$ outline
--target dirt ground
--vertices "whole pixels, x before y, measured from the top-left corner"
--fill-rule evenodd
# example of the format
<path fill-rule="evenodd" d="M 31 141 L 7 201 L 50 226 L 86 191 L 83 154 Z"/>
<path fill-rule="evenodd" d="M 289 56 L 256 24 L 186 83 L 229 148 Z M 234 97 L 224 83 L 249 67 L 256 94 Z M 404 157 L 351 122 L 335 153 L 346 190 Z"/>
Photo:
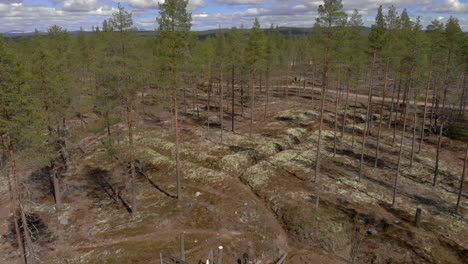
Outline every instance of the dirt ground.
<path fill-rule="evenodd" d="M 181 149 L 183 194 L 181 201 L 176 200 L 174 141 L 169 112 L 146 110 L 145 118 L 140 117 L 136 125 L 136 155 L 142 170 L 137 179 L 138 214 L 132 216 L 128 211 L 129 193 L 125 187 L 125 165 L 108 157 L 103 142 L 106 136 L 104 131 L 97 135 L 88 132 L 76 145 L 82 149 L 75 154 L 62 182 L 65 187 L 63 209 L 55 208 L 47 176 L 29 171 L 26 160 L 21 162 L 25 168 L 22 173 L 29 189 L 30 211 L 38 215 L 47 227 L 46 238 L 36 244 L 36 252 L 42 263 L 159 263 L 160 251 L 180 256 L 179 237 L 184 234 L 186 260 L 190 263 L 205 263 L 211 249 L 216 256 L 218 246 L 223 246 L 223 263 L 241 263 L 245 252 L 249 257 L 249 263 L 275 263 L 287 252 L 287 263 L 349 263 L 353 257 L 355 263 L 468 263 L 468 216 L 467 187 L 462 200 L 460 214 L 453 212 L 463 164 L 461 143 L 444 137 L 439 184 L 432 187 L 436 138 L 429 136 L 410 169 L 411 124 L 406 133 L 401 175 L 395 208 L 391 206 L 392 190 L 397 164 L 399 140 L 392 144 L 393 130 L 384 126 L 381 145 L 381 160 L 374 169 L 375 136 L 367 138 L 364 175 L 359 183 L 358 176 L 364 108 L 360 102 L 355 106 L 352 102 L 343 125 L 343 110 L 339 111 L 336 155 L 333 150 L 335 113 L 332 94 L 327 100 L 321 155 L 322 161 L 320 181 L 314 181 L 318 130 L 319 101 L 316 92 L 297 90 L 285 99 L 282 95 L 284 89 L 276 89 L 270 101 L 268 114 L 264 113 L 265 93 L 259 93 L 256 103 L 253 136 L 249 137 L 250 115 L 247 102 L 243 111 L 240 103 L 236 102 L 235 133 L 231 132 L 230 105 L 225 105 L 224 128 L 221 139 L 217 93 L 213 95 L 210 111 L 205 108 L 206 97 L 201 90 L 196 105 L 188 97 L 180 118 L 182 143 Z M 0 263 L 18 263 L 18 248 L 8 231 L 9 205 L 6 178 L 2 176 L 0 180 Z M 115 143 L 118 153 L 125 157 L 125 125 L 115 124 L 112 133 L 121 135 Z M 422 222 L 419 228 L 414 225 L 414 214 L 417 207 L 422 208 Z M 381 116 L 375 114 L 376 124 Z M 339 133 L 344 125 L 344 134 Z"/>

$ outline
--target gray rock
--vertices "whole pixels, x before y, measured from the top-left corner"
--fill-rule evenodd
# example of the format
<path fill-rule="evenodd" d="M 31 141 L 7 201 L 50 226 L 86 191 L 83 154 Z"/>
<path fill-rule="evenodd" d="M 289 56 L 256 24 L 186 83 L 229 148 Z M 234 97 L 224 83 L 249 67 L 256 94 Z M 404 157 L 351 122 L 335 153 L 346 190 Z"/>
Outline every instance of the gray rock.
<path fill-rule="evenodd" d="M 370 228 L 367 230 L 367 234 L 370 235 L 377 235 L 378 233 L 378 231 L 374 228 Z"/>
<path fill-rule="evenodd" d="M 69 224 L 68 220 L 69 219 L 65 217 L 61 219 L 60 220 L 60 224 L 63 225 L 68 225 Z"/>
<path fill-rule="evenodd" d="M 51 206 L 53 207 L 49 208 L 48 213 L 51 214 L 55 214 L 57 210 L 55 206 Z"/>

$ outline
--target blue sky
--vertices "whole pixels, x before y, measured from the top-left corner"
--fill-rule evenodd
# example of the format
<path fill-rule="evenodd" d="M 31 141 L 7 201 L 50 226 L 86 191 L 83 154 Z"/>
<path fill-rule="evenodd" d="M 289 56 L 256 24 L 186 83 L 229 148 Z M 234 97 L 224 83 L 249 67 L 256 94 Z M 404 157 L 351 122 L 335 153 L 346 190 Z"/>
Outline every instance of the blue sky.
<path fill-rule="evenodd" d="M 193 30 L 199 30 L 237 26 L 251 27 L 254 18 L 258 17 L 263 27 L 268 27 L 272 24 L 282 26 L 312 27 L 317 15 L 317 7 L 324 2 L 311 0 L 189 0 L 189 10 L 193 13 Z M 72 31 L 82 27 L 86 30 L 90 30 L 92 26 L 100 26 L 103 20 L 111 16 L 117 5 L 117 1 L 109 0 L 0 0 L 0 32 L 20 31 L 29 32 L 37 28 L 42 31 L 46 30 L 49 26 L 56 24 Z M 355 7 L 362 14 L 367 27 L 373 23 L 377 7 L 383 4 L 385 11 L 392 3 L 401 14 L 402 8 L 407 8 L 412 18 L 421 17 L 422 23 L 426 26 L 432 19 L 439 19 L 445 21 L 450 15 L 457 16 L 464 31 L 468 31 L 468 0 L 343 0 L 344 10 L 350 14 Z M 158 15 L 157 2 L 165 0 L 130 0 L 121 2 L 126 9 L 132 11 L 136 28 L 150 30 L 156 27 L 155 19 Z"/>

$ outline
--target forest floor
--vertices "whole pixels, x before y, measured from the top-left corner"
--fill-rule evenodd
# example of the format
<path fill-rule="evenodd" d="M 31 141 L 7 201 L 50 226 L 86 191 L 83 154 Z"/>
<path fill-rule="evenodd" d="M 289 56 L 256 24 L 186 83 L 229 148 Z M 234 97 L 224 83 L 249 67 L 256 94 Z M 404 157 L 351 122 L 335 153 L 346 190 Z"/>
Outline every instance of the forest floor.
<path fill-rule="evenodd" d="M 468 205 L 466 187 L 459 215 L 453 212 L 463 164 L 463 143 L 444 137 L 439 180 L 436 187 L 432 186 L 436 140 L 435 136 L 428 136 L 410 169 L 409 156 L 411 148 L 411 123 L 404 139 L 402 168 L 396 205 L 391 207 L 393 182 L 396 172 L 401 129 L 397 129 L 397 141 L 392 143 L 393 130 L 384 126 L 381 145 L 381 159 L 374 169 L 375 137 L 380 116 L 376 113 L 373 136 L 367 138 L 364 173 L 360 182 L 358 177 L 362 130 L 364 126 L 365 109 L 363 103 L 350 104 L 342 136 L 343 111 L 339 111 L 336 151 L 334 155 L 334 100 L 330 98 L 326 105 L 321 156 L 322 160 L 320 181 L 314 181 L 319 118 L 318 99 L 294 94 L 284 98 L 273 97 L 265 116 L 262 96 L 258 98 L 252 137 L 249 137 L 249 112 L 247 103 L 242 117 L 241 105 L 236 104 L 235 133 L 231 132 L 230 105 L 225 106 L 224 130 L 221 141 L 216 94 L 208 112 L 201 95 L 194 109 L 191 102 L 181 109 L 182 200 L 176 200 L 174 137 L 171 127 L 170 113 L 146 109 L 146 115 L 136 123 L 136 154 L 143 171 L 137 177 L 137 197 L 138 213 L 133 216 L 127 210 L 131 194 L 125 190 L 126 166 L 109 157 L 103 144 L 107 134 L 103 131 L 99 134 L 86 133 L 77 144 L 81 150 L 73 155 L 67 172 L 62 178 L 64 189 L 63 208 L 56 209 L 47 176 L 40 172 L 28 173 L 27 161 L 22 161 L 24 177 L 28 185 L 31 211 L 38 215 L 47 227 L 36 244 L 36 252 L 43 263 L 159 263 L 160 252 L 167 252 L 179 257 L 179 235 L 184 234 L 186 261 L 192 264 L 205 263 L 211 248 L 216 255 L 218 246 L 224 246 L 223 263 L 240 263 L 244 253 L 248 253 L 251 263 L 274 263 L 287 253 L 287 263 L 348 263 L 353 256 L 356 263 L 468 263 Z M 0 263 L 14 263 L 18 261 L 16 246 L 8 230 L 9 205 L 6 178 L 1 176 L 0 183 L 0 243 Z M 112 126 L 113 134 L 122 135 L 114 144 L 124 153 L 126 128 L 123 123 Z M 417 207 L 422 208 L 422 221 L 419 227 L 414 226 L 414 214 Z"/>

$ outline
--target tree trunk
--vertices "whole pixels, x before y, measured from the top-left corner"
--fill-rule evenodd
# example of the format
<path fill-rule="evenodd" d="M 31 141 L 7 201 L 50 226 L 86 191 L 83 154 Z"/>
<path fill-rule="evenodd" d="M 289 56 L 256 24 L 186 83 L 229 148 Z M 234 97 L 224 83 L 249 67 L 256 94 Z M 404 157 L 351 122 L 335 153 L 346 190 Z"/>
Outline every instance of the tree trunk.
<path fill-rule="evenodd" d="M 413 128 L 412 141 L 410 159 L 410 169 L 413 165 L 414 159 L 414 154 L 416 135 L 417 117 L 417 100 L 416 91 L 414 97 L 414 103 L 413 101 L 414 106 L 413 121 Z"/>
<path fill-rule="evenodd" d="M 468 67 L 466 66 L 465 65 L 465 70 L 463 75 L 462 94 L 460 99 L 459 114 L 459 118 L 463 120 L 466 106 L 468 90 L 467 79 L 468 79 L 467 77 Z"/>
<path fill-rule="evenodd" d="M 323 120 L 325 104 L 325 97 L 328 86 L 328 75 L 329 57 L 328 59 L 329 54 L 329 50 L 327 47 L 326 54 L 326 59 L 323 72 L 322 89 L 321 99 L 320 114 L 320 118 L 319 131 L 317 143 L 316 161 L 315 174 L 315 182 L 318 184 L 320 180 L 320 175 L 321 155 L 320 150 L 321 152 L 321 137 L 323 126 Z"/>
<path fill-rule="evenodd" d="M 239 77 L 241 87 L 240 88 L 240 94 L 241 110 L 241 116 L 244 117 L 244 84 L 243 75 L 242 77 L 243 73 L 241 72 L 239 73 L 240 77 L 240 79 Z"/>
<path fill-rule="evenodd" d="M 334 136 L 333 153 L 333 157 L 337 156 L 336 155 L 337 136 L 338 126 L 338 115 L 339 103 L 340 99 L 341 85 L 340 81 L 338 81 L 338 89 L 339 89 L 335 95 L 335 111 L 334 130 Z"/>
<path fill-rule="evenodd" d="M 270 90 L 269 92 L 270 86 L 270 69 L 268 65 L 266 72 L 266 100 L 265 107 L 264 120 L 266 120 L 267 116 L 269 100 L 269 96 Z"/>
<path fill-rule="evenodd" d="M 391 128 L 392 123 L 392 119 L 394 108 L 395 91 L 397 80 L 396 82 L 396 78 L 393 82 L 392 89 L 392 95 L 390 107 L 389 116 L 388 124 L 388 128 Z"/>
<path fill-rule="evenodd" d="M 175 114 L 175 147 L 176 167 L 177 187 L 177 199 L 180 200 L 182 199 L 181 186 L 181 174 L 180 153 L 180 143 L 179 128 L 178 113 L 178 109 L 177 96 L 176 89 L 177 88 L 173 87 L 174 92 L 173 97 L 174 108 Z"/>
<path fill-rule="evenodd" d="M 10 169 L 11 177 L 14 183 L 13 191 L 13 195 L 15 202 L 11 205 L 14 207 L 13 214 L 14 212 L 15 229 L 17 236 L 18 245 L 20 249 L 22 256 L 22 262 L 27 264 L 28 260 L 28 254 L 32 259 L 34 254 L 32 246 L 32 242 L 26 216 L 24 212 L 22 190 L 22 183 L 20 178 L 17 174 L 15 152 L 12 141 L 11 136 L 9 130 L 6 134 L 10 161 Z M 20 212 L 21 223 L 23 227 L 24 243 L 21 234 L 21 230 L 18 223 L 17 214 L 17 208 L 19 208 Z"/>
<path fill-rule="evenodd" d="M 399 83 L 398 86 L 397 97 L 396 106 L 394 110 L 395 111 L 394 124 L 393 133 L 392 144 L 394 144 L 396 139 L 396 128 L 398 116 L 400 106 L 399 103 L 400 99 L 401 89 L 402 78 L 400 77 Z"/>
<path fill-rule="evenodd" d="M 360 164 L 359 171 L 359 179 L 358 179 L 360 182 L 363 173 L 363 169 L 364 157 L 365 148 L 366 136 L 369 131 L 370 134 L 370 124 L 372 116 L 370 116 L 370 112 L 372 101 L 372 94 L 373 78 L 374 70 L 377 54 L 376 50 L 374 50 L 373 57 L 372 66 L 371 66 L 369 83 L 368 94 L 368 102 L 366 114 L 366 121 L 365 126 L 363 132 L 361 150 Z"/>
<path fill-rule="evenodd" d="M 441 113 L 439 117 L 441 119 L 441 123 L 438 137 L 438 141 L 436 153 L 435 167 L 434 174 L 433 182 L 433 186 L 436 186 L 439 172 L 439 161 L 441 149 L 441 142 L 443 134 L 443 128 L 445 124 L 447 118 L 445 118 L 445 109 L 446 99 L 448 87 L 447 80 L 451 55 L 451 51 L 449 50 L 447 62 L 445 71 L 444 82 L 444 89 L 442 105 Z"/>
<path fill-rule="evenodd" d="M 252 135 L 253 129 L 254 109 L 254 103 L 255 97 L 254 99 L 255 94 L 254 81 L 255 76 L 255 72 L 254 69 L 251 73 L 250 80 L 250 95 L 251 93 L 250 100 L 250 123 L 249 136 L 251 139 Z"/>
<path fill-rule="evenodd" d="M 134 216 L 137 212 L 136 197 L 136 182 L 135 163 L 135 155 L 133 131 L 132 105 L 131 99 L 126 99 L 128 100 L 127 105 L 127 122 L 128 128 L 129 148 L 129 152 L 131 180 L 131 212 Z"/>
<path fill-rule="evenodd" d="M 224 116 L 223 109 L 223 72 L 223 68 L 221 65 L 220 74 L 220 103 L 219 107 L 220 113 L 219 112 L 220 118 L 220 141 L 222 144 L 223 140 L 223 120 Z"/>
<path fill-rule="evenodd" d="M 467 143 L 465 153 L 465 157 L 464 162 L 462 175 L 460 180 L 460 184 L 457 201 L 455 209 L 455 212 L 458 213 L 459 205 L 460 203 L 463 190 L 465 176 L 466 170 L 466 166 L 468 158 L 468 145 Z"/>
<path fill-rule="evenodd" d="M 354 100 L 353 115 L 352 133 L 352 148 L 354 148 L 355 138 L 355 133 L 356 119 L 357 97 L 358 99 L 357 90 L 357 84 L 354 90 L 355 96 Z"/>
<path fill-rule="evenodd" d="M 231 120 L 231 128 L 232 132 L 235 132 L 235 71 L 234 67 L 232 67 L 231 74 L 231 86 L 232 98 Z"/>
<path fill-rule="evenodd" d="M 431 63 L 430 68 L 427 85 L 426 87 L 425 98 L 424 106 L 423 117 L 423 119 L 421 124 L 421 128 L 420 139 L 417 153 L 420 153 L 422 144 L 424 140 L 424 135 L 425 135 L 424 131 L 426 120 L 427 106 L 428 102 L 429 90 L 431 81 L 432 71 L 432 60 Z"/>
<path fill-rule="evenodd" d="M 382 100 L 380 110 L 380 119 L 379 123 L 377 139 L 376 146 L 376 152 L 375 157 L 374 168 L 377 168 L 379 158 L 380 142 L 381 134 L 383 123 L 383 119 L 384 107 L 385 103 L 388 80 L 389 63 L 387 60 L 386 70 L 385 68 L 384 87 L 382 93 Z"/>
<path fill-rule="evenodd" d="M 397 165 L 397 172 L 396 176 L 394 180 L 393 192 L 392 199 L 392 207 L 394 207 L 395 206 L 397 189 L 398 189 L 398 180 L 400 175 L 401 161 L 403 148 L 404 140 L 405 129 L 406 129 L 407 112 L 406 105 L 404 111 L 403 126 L 401 134 L 400 144 L 398 160 Z"/>
<path fill-rule="evenodd" d="M 207 109 L 208 115 L 209 117 L 210 108 L 211 106 L 210 105 L 212 89 L 212 80 L 210 76 L 208 87 L 207 104 Z"/>
<path fill-rule="evenodd" d="M 350 84 L 348 83 L 350 82 L 348 79 L 348 82 L 346 86 L 346 92 L 345 107 L 343 116 L 342 121 L 341 138 L 345 137 L 344 136 L 344 132 L 346 124 L 347 113 L 349 105 L 349 88 Z"/>
<path fill-rule="evenodd" d="M 105 118 L 106 120 L 107 134 L 108 137 L 110 140 L 111 134 L 110 122 L 109 111 L 106 111 Z"/>
<path fill-rule="evenodd" d="M 58 166 L 57 162 L 53 162 L 55 163 L 52 166 L 52 178 L 53 182 L 54 194 L 55 202 L 57 209 L 61 209 L 62 205 L 61 204 L 61 198 L 60 185 L 57 173 L 58 167 L 56 166 Z"/>
<path fill-rule="evenodd" d="M 18 222 L 18 215 L 16 199 L 15 200 L 16 195 L 16 191 L 17 190 L 13 189 L 13 185 L 12 180 L 8 172 L 5 176 L 7 178 L 8 182 L 9 197 L 10 199 L 11 211 L 12 212 L 15 229 L 15 231 L 18 247 L 22 264 L 26 264 L 27 262 L 26 256 L 21 233 Z M 1 139 L 2 141 L 1 143 L 2 151 L 5 156 L 6 157 L 2 157 L 1 161 L 6 163 L 7 150 L 4 144 L 4 140 L 2 135 Z M 0 164 L 0 168 L 2 165 L 4 164 Z"/>
<path fill-rule="evenodd" d="M 287 100 L 289 96 L 289 83 L 290 67 L 290 63 L 288 59 L 288 64 L 286 79 L 286 87 L 285 94 Z"/>

